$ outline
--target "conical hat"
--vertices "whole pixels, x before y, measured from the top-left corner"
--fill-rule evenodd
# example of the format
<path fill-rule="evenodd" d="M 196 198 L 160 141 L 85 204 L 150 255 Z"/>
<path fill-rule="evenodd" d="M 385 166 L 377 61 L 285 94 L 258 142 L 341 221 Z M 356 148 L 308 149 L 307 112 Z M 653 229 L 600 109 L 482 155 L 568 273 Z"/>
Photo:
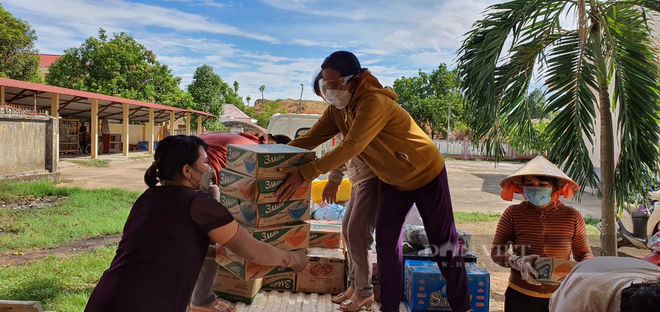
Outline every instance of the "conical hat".
<path fill-rule="evenodd" d="M 553 177 L 558 179 L 558 183 L 555 189 L 561 189 L 565 183 L 569 183 L 574 193 L 576 193 L 580 188 L 578 184 L 569 177 L 555 165 L 542 156 L 537 156 L 522 167 L 506 178 L 501 181 L 500 186 L 503 188 L 510 184 L 522 186 L 522 176 L 540 176 Z"/>

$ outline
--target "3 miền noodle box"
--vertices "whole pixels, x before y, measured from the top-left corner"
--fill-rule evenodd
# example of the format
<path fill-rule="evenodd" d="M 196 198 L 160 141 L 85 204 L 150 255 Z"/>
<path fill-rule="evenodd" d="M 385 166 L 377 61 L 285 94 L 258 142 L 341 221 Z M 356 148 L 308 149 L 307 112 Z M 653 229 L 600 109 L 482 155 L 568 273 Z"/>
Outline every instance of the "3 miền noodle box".
<path fill-rule="evenodd" d="M 220 169 L 219 178 L 220 180 L 218 184 L 221 194 L 251 202 L 256 204 L 271 203 L 278 203 L 279 197 L 275 193 L 286 180 L 286 177 L 280 178 L 255 178 L 244 174 L 238 173 L 226 168 Z M 310 201 L 310 189 L 308 183 L 304 183 L 294 194 L 289 200 L 291 201 L 302 200 Z"/>
<path fill-rule="evenodd" d="M 255 227 L 244 226 L 243 228 L 252 236 L 256 239 L 282 250 L 295 250 L 309 247 L 309 237 L 310 227 L 309 223 L 301 222 L 293 224 L 277 225 L 257 228 Z"/>
<path fill-rule="evenodd" d="M 315 152 L 287 145 L 277 144 L 245 145 L 236 145 L 230 144 L 227 148 L 227 164 L 226 168 L 257 178 L 286 178 L 288 173 L 279 171 L 279 168 L 284 168 L 301 165 L 309 162 L 315 159 Z"/>
<path fill-rule="evenodd" d="M 535 260 L 533 265 L 535 269 L 539 274 L 536 280 L 543 283 L 558 285 L 562 282 L 565 277 L 573 268 L 578 262 L 551 257 L 540 257 Z"/>
<path fill-rule="evenodd" d="M 309 220 L 310 226 L 310 240 L 309 247 L 337 248 L 341 248 L 343 246 L 342 239 L 341 221 L 336 221 L 314 220 Z"/>
<path fill-rule="evenodd" d="M 294 272 L 287 272 L 285 273 L 271 275 L 264 277 L 262 289 L 266 290 L 287 291 L 295 291 L 296 275 Z"/>
<path fill-rule="evenodd" d="M 215 284 L 213 285 L 212 290 L 221 298 L 234 302 L 243 302 L 247 304 L 251 304 L 262 286 L 263 279 L 260 278 L 246 281 L 241 279 L 232 273 L 220 267 L 217 275 Z"/>
<path fill-rule="evenodd" d="M 269 276 L 277 275 L 290 272 L 294 272 L 289 268 L 274 266 L 267 266 L 248 261 L 243 259 L 226 248 L 218 245 L 216 252 L 216 262 L 226 271 L 231 273 L 241 280 L 254 280 L 263 278 Z"/>

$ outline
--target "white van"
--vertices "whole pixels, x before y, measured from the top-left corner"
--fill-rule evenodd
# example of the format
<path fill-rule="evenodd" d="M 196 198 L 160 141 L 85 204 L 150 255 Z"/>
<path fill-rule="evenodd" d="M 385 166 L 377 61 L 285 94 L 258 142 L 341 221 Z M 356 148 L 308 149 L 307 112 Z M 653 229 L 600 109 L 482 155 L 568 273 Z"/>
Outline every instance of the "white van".
<path fill-rule="evenodd" d="M 306 133 L 318 119 L 320 119 L 321 115 L 315 114 L 300 114 L 287 113 L 283 114 L 274 114 L 271 118 L 268 124 L 267 132 L 271 134 L 283 134 L 289 136 L 292 140 Z M 331 150 L 339 143 L 333 138 L 322 144 L 315 149 L 316 157 L 322 157 L 323 155 Z"/>

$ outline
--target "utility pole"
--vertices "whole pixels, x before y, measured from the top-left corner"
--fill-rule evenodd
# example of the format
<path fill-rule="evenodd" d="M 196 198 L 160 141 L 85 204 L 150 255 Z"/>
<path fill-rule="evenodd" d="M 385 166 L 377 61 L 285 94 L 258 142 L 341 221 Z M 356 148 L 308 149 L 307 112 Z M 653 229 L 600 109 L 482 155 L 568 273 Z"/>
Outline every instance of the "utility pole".
<path fill-rule="evenodd" d="M 304 84 L 302 83 L 300 83 L 301 87 L 301 93 L 299 107 L 299 112 L 302 113 L 304 109 L 302 100 L 304 89 Z"/>

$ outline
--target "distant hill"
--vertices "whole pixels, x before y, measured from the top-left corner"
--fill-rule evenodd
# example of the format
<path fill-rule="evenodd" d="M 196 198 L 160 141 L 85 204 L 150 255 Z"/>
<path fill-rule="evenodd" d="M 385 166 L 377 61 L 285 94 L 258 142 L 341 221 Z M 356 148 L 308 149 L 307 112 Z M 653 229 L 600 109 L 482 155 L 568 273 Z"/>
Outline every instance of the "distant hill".
<path fill-rule="evenodd" d="M 288 99 L 284 100 L 277 100 L 287 113 L 294 113 L 317 114 L 322 114 L 327 106 L 324 101 L 307 101 L 303 100 L 302 103 L 303 108 L 301 112 L 300 107 L 300 101 L 292 99 Z M 257 99 L 254 103 L 255 110 L 262 113 L 263 107 L 261 99 Z M 265 99 L 266 103 L 271 103 L 277 101 L 266 100 Z"/>

